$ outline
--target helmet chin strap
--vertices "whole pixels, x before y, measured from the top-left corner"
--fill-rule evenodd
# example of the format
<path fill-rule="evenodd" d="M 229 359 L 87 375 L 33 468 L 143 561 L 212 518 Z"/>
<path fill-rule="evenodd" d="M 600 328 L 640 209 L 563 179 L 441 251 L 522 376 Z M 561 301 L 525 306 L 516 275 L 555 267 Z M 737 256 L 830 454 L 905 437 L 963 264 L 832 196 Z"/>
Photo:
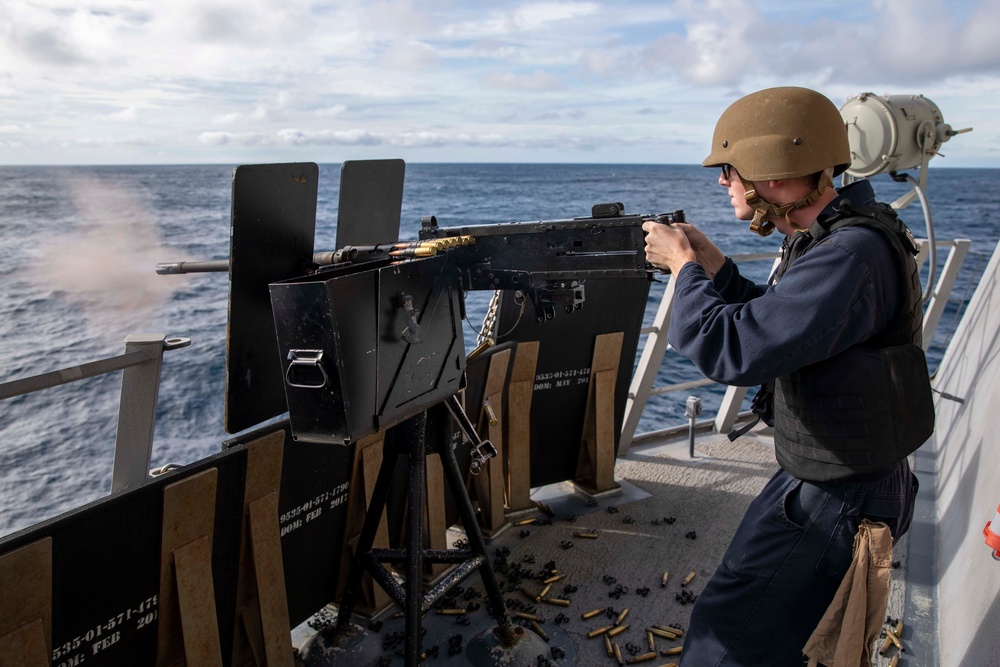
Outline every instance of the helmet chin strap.
<path fill-rule="evenodd" d="M 829 173 L 825 170 L 821 175 L 817 188 L 804 198 L 787 204 L 778 205 L 759 197 L 755 189 L 750 187 L 743 178 L 738 176 L 745 190 L 746 203 L 754 209 L 754 215 L 749 226 L 750 230 L 762 237 L 767 237 L 774 231 L 775 226 L 771 219 L 775 218 L 784 217 L 786 222 L 792 227 L 798 226 L 789 219 L 789 215 L 795 210 L 807 207 L 815 203 L 826 189 L 834 185 Z"/>

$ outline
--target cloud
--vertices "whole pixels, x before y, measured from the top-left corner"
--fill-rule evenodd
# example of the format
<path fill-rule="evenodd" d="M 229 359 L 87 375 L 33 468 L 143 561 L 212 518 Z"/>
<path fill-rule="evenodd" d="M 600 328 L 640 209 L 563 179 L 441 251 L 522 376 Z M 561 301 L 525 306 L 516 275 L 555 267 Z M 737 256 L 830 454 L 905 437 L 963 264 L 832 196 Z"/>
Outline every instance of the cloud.
<path fill-rule="evenodd" d="M 233 133 L 235 132 L 202 132 L 198 137 L 198 141 L 203 144 L 208 145 L 223 146 L 231 144 L 243 146 L 265 146 L 271 143 L 271 140 L 264 134 L 253 132 Z"/>
<path fill-rule="evenodd" d="M 133 121 L 136 119 L 138 110 L 135 106 L 130 106 L 119 111 L 109 114 L 109 118 L 116 120 Z"/>
<path fill-rule="evenodd" d="M 279 140 L 284 143 L 294 145 L 377 145 L 383 143 L 383 138 L 376 134 L 365 130 L 332 131 L 328 130 L 314 131 L 306 131 L 295 129 L 282 129 L 277 134 Z"/>
<path fill-rule="evenodd" d="M 530 74 L 520 75 L 508 72 L 504 73 L 489 73 L 483 79 L 483 85 L 488 88 L 504 90 L 535 92 L 557 90 L 564 87 L 559 76 L 541 71 L 536 71 Z"/>
<path fill-rule="evenodd" d="M 111 161 L 214 161 L 221 146 L 253 148 L 254 160 L 287 159 L 291 146 L 393 147 L 405 156 L 468 147 L 483 148 L 477 159 L 504 159 L 513 145 L 525 155 L 554 135 L 564 146 L 625 145 L 656 134 L 671 142 L 708 137 L 717 114 L 739 94 L 771 85 L 809 85 L 835 98 L 863 91 L 924 93 L 950 115 L 960 108 L 985 136 L 976 142 L 985 147 L 1000 96 L 1000 40 L 992 39 L 998 0 L 946 4 L 941 0 L 866 0 L 835 6 L 786 0 L 602 0 L 461 2 L 457 0 L 171 0 L 116 0 L 0 2 L 0 115 L 3 135 L 23 145 L 5 152 L 4 161 L 83 163 L 98 157 Z M 129 125 L 132 139 L 121 140 L 122 121 L 139 121 Z M 139 151 L 140 140 L 156 150 Z"/>

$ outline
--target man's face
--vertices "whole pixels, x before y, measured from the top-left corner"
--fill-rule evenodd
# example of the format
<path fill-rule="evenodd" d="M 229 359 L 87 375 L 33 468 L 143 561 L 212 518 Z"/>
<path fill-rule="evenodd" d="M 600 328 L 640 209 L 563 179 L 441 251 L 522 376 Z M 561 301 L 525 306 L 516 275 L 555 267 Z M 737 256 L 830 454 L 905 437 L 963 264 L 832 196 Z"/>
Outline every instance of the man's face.
<path fill-rule="evenodd" d="M 720 185 L 727 188 L 730 198 L 730 202 L 734 209 L 735 217 L 739 220 L 752 220 L 755 211 L 747 204 L 744 186 L 735 169 L 730 166 L 727 168 L 723 168 L 718 181 Z"/>

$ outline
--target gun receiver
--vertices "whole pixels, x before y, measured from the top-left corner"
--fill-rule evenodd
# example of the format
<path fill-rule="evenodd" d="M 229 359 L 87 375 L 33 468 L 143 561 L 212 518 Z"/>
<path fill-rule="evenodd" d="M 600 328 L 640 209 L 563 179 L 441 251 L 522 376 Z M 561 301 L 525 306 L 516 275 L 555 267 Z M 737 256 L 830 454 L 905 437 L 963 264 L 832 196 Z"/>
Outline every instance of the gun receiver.
<path fill-rule="evenodd" d="M 516 289 L 528 294 L 535 306 L 537 320 L 553 319 L 556 307 L 562 307 L 567 313 L 580 308 L 584 301 L 583 282 L 588 278 L 624 278 L 649 277 L 656 270 L 645 261 L 642 223 L 651 219 L 664 224 L 685 221 L 683 210 L 657 215 L 622 215 L 623 206 L 619 203 L 594 205 L 591 217 L 549 221 L 517 222 L 442 228 L 433 217 L 424 218 L 420 234 L 421 241 L 443 241 L 458 239 L 473 239 L 457 245 L 451 252 L 461 273 L 462 287 L 466 290 L 485 290 Z"/>

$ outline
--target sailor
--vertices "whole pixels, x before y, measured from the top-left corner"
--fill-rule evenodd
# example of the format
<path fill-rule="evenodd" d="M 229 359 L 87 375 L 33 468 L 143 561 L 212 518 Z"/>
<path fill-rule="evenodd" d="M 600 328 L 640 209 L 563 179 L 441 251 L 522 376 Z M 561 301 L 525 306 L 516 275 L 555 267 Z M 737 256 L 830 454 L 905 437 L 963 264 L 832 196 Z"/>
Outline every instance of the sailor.
<path fill-rule="evenodd" d="M 890 207 L 876 202 L 870 182 L 860 180 L 837 191 L 831 180 L 849 167 L 851 156 L 845 125 L 836 106 L 821 94 L 804 88 L 782 87 L 755 92 L 734 102 L 719 119 L 705 167 L 721 168 L 718 182 L 727 191 L 737 219 L 749 221 L 751 230 L 765 237 L 775 229 L 784 236 L 781 262 L 766 286 L 753 283 L 695 225 L 645 223 L 647 260 L 675 276 L 675 297 L 667 340 L 710 378 L 725 385 L 762 386 L 754 400 L 754 412 L 774 429 L 775 452 L 780 468 L 749 507 L 720 564 L 694 605 L 683 651 L 682 665 L 803 665 L 803 647 L 830 604 L 852 560 L 852 548 L 862 519 L 886 523 L 895 541 L 909 529 L 918 484 L 905 458 L 928 438 L 934 423 L 927 367 L 920 344 L 921 292 L 912 236 Z"/>

